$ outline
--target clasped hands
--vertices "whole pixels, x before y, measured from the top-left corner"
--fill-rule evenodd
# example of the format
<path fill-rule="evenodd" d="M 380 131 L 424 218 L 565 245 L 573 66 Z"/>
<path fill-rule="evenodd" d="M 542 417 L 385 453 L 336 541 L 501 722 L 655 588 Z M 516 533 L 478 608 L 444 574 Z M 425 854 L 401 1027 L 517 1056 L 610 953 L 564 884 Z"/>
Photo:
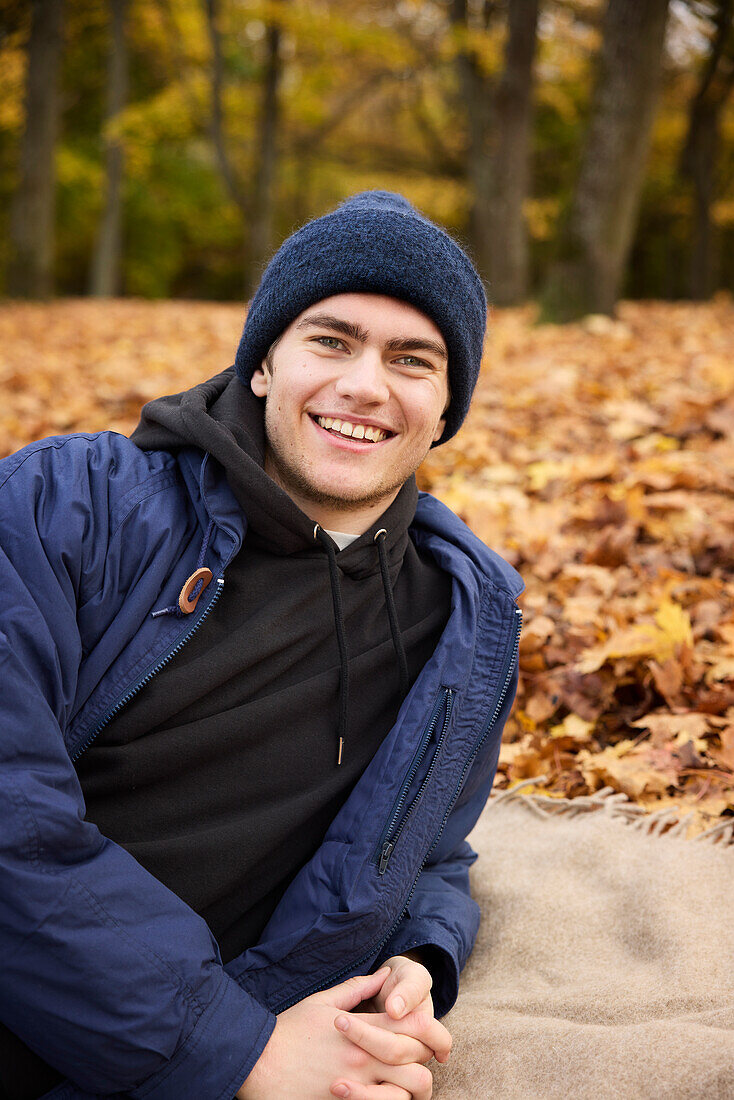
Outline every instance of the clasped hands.
<path fill-rule="evenodd" d="M 452 1039 L 447 1029 L 434 1018 L 429 971 L 414 958 L 402 954 L 391 958 L 373 975 L 359 976 L 307 998 L 281 1013 L 271 1036 L 258 1062 L 238 1093 L 239 1100 L 271 1100 L 276 1095 L 286 1100 L 324 1100 L 330 1095 L 351 1100 L 429 1100 L 432 1094 L 432 1074 L 425 1064 L 433 1058 L 444 1063 L 449 1057 Z"/>

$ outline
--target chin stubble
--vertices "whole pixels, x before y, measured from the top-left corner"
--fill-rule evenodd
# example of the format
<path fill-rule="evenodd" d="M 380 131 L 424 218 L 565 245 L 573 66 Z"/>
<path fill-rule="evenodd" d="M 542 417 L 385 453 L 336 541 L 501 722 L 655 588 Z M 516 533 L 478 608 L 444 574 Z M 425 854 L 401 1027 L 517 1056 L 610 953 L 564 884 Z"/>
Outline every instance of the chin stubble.
<path fill-rule="evenodd" d="M 404 479 L 381 485 L 367 495 L 356 492 L 352 495 L 344 494 L 338 496 L 320 489 L 300 470 L 283 461 L 281 456 L 268 444 L 265 464 L 266 472 L 288 493 L 293 492 L 315 504 L 337 510 L 341 507 L 371 506 L 376 504 L 393 494 L 402 486 Z"/>

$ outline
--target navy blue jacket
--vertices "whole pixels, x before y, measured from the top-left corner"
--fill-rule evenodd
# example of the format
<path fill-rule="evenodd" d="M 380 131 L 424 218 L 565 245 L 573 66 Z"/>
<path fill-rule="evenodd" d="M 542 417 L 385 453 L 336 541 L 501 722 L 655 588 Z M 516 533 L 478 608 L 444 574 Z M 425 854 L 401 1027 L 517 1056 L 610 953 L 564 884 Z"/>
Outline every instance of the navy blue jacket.
<path fill-rule="evenodd" d="M 445 962 L 432 990 L 438 1016 L 450 1009 L 478 928 L 479 910 L 469 893 L 468 868 L 476 857 L 465 839 L 486 802 L 495 772 L 502 730 L 516 689 L 520 577 L 437 499 L 421 494 L 411 535 L 453 578 L 452 611 L 439 645 L 404 701 L 396 722 L 331 825 L 320 848 L 286 890 L 258 944 L 224 966 L 211 931 L 196 913 L 86 819 L 74 762 L 115 712 L 174 656 L 226 592 L 226 569 L 242 543 L 247 522 L 217 462 L 197 449 L 143 452 L 124 436 L 107 432 L 42 439 L 0 463 L 0 1019 L 69 1080 L 47 1095 L 61 1100 L 120 1093 L 142 1100 L 230 1100 L 261 1055 L 279 1012 L 311 993 L 372 968 L 375 962 L 418 946 L 434 945 Z M 214 523 L 205 563 L 214 573 L 193 614 L 180 619 L 151 613 L 174 603 L 193 570 L 210 520 Z"/>

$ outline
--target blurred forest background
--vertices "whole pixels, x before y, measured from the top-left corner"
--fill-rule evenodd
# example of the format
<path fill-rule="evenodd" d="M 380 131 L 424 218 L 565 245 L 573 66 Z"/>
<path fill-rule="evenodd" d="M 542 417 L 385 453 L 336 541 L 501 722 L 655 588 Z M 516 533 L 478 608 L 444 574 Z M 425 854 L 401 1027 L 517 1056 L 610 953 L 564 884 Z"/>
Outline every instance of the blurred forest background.
<path fill-rule="evenodd" d="M 734 286 L 734 56 L 731 0 L 282 0 L 3 0 L 0 30 L 0 293 L 13 297 L 112 295 L 240 300 L 248 298 L 268 255 L 292 229 L 356 190 L 375 187 L 399 190 L 465 242 L 500 307 L 536 298 L 549 320 L 612 311 L 617 298 L 703 299 Z"/>
<path fill-rule="evenodd" d="M 297 226 L 361 188 L 398 189 L 467 245 L 490 289 L 490 338 L 470 416 L 457 437 L 429 454 L 418 479 L 524 574 L 520 688 L 500 756 L 497 786 L 528 784 L 558 799 L 580 799 L 606 786 L 670 823 L 685 815 L 691 833 L 734 837 L 734 39 L 733 0 L 167 0 L 4 0 L 0 38 L 0 295 L 0 457 L 56 432 L 132 431 L 145 401 L 195 385 L 231 364 L 248 300 L 271 251 Z"/>

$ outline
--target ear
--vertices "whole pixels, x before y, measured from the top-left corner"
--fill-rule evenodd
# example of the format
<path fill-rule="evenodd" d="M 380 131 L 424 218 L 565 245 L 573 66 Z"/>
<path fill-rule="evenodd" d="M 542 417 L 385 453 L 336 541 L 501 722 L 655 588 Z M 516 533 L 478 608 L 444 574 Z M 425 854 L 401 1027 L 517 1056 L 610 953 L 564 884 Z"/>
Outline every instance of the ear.
<path fill-rule="evenodd" d="M 437 442 L 441 437 L 444 431 L 446 423 L 445 417 L 442 417 L 439 421 L 435 432 L 433 438 L 433 442 Z"/>
<path fill-rule="evenodd" d="M 271 380 L 271 375 L 269 371 L 265 360 L 263 360 L 261 366 L 256 369 L 251 378 L 250 385 L 253 393 L 259 397 L 266 397 L 269 391 Z"/>

